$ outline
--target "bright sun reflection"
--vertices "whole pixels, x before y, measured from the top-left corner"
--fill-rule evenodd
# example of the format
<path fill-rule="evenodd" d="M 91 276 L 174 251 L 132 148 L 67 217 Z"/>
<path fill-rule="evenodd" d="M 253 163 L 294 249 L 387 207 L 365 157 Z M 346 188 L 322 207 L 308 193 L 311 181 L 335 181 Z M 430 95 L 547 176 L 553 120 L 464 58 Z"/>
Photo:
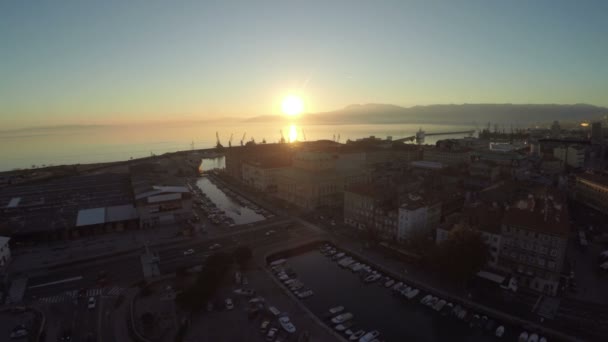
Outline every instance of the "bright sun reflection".
<path fill-rule="evenodd" d="M 297 140 L 298 137 L 297 128 L 295 125 L 291 125 L 289 128 L 289 142 L 293 142 Z"/>
<path fill-rule="evenodd" d="M 302 99 L 298 96 L 294 95 L 287 95 L 282 101 L 282 109 L 283 113 L 289 116 L 295 116 L 303 112 L 304 107 Z"/>

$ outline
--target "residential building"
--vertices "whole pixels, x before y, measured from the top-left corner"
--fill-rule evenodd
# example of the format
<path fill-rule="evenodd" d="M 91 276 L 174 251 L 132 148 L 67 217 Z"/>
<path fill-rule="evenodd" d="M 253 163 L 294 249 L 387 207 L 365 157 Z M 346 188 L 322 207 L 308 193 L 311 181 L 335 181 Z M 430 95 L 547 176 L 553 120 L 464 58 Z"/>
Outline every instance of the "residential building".
<path fill-rule="evenodd" d="M 469 170 L 468 177 L 465 178 L 465 185 L 470 188 L 479 189 L 487 187 L 495 183 L 499 179 L 500 173 L 500 167 L 493 162 L 487 161 L 480 161 L 479 160 L 472 162 L 469 166 Z"/>
<path fill-rule="evenodd" d="M 244 161 L 242 164 L 242 181 L 246 184 L 261 192 L 277 193 L 278 183 L 277 179 L 279 175 L 280 170 L 290 165 L 289 162 L 284 160 L 265 159 L 261 161 Z"/>
<path fill-rule="evenodd" d="M 556 147 L 553 151 L 553 156 L 562 161 L 566 165 L 572 168 L 583 168 L 585 164 L 585 157 L 586 151 L 584 147 L 580 145 L 567 145 Z"/>
<path fill-rule="evenodd" d="M 371 184 L 357 184 L 346 189 L 344 193 L 344 223 L 363 231 L 369 231 L 378 235 L 381 239 L 390 240 L 396 240 L 397 236 L 397 232 L 398 212 L 396 202 L 397 196 L 397 192 L 395 188 L 382 187 Z"/>
<path fill-rule="evenodd" d="M 0 270 L 7 266 L 11 259 L 11 253 L 9 244 L 10 240 L 10 237 L 0 236 Z"/>
<path fill-rule="evenodd" d="M 423 150 L 423 160 L 426 161 L 438 162 L 449 166 L 453 166 L 467 164 L 470 162 L 471 154 L 471 150 L 467 148 L 438 148 L 428 148 Z"/>
<path fill-rule="evenodd" d="M 608 175 L 604 174 L 599 174 L 583 173 L 575 176 L 574 190 L 571 192 L 574 199 L 601 212 L 608 214 Z"/>
<path fill-rule="evenodd" d="M 502 239 L 499 260 L 499 268 L 512 273 L 515 277 L 519 286 L 527 287 L 534 290 L 551 295 L 555 295 L 558 289 L 561 274 L 563 270 L 570 226 L 566 202 L 562 195 L 550 188 L 544 188 L 544 190 L 530 193 L 527 198 L 517 200 L 514 206 L 506 206 L 501 228 Z"/>
<path fill-rule="evenodd" d="M 420 234 L 429 234 L 436 229 L 440 222 L 441 218 L 441 201 L 432 196 L 421 193 L 410 193 L 400 199 L 401 203 L 399 209 L 397 239 L 402 241 Z"/>

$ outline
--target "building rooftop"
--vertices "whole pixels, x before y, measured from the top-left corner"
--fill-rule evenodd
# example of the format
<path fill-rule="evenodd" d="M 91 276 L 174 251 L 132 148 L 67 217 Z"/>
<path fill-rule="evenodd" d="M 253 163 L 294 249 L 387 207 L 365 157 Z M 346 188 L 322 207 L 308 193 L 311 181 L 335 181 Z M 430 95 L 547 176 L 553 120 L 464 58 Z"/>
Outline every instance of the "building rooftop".
<path fill-rule="evenodd" d="M 5 246 L 9 242 L 11 238 L 9 237 L 4 236 L 0 236 L 0 246 Z"/>
<path fill-rule="evenodd" d="M 357 184 L 352 186 L 345 190 L 345 191 L 358 194 L 364 196 L 373 198 L 377 200 L 384 200 L 396 195 L 396 189 L 372 184 Z"/>
<path fill-rule="evenodd" d="M 464 207 L 462 217 L 464 222 L 477 229 L 490 233 L 499 234 L 501 230 L 501 224 L 504 214 L 503 208 L 497 204 L 493 205 L 478 202 Z"/>
<path fill-rule="evenodd" d="M 515 201 L 514 205 L 505 207 L 505 214 L 502 222 L 507 225 L 516 226 L 524 229 L 541 232 L 558 236 L 567 237 L 570 230 L 569 218 L 566 200 L 563 195 L 552 189 L 544 186 L 544 193 L 531 193 L 525 198 L 521 198 Z"/>
<path fill-rule="evenodd" d="M 409 193 L 404 196 L 401 196 L 399 200 L 401 204 L 400 208 L 411 210 L 415 210 L 423 207 L 435 205 L 441 201 L 435 196 L 427 193 L 419 192 L 417 193 Z"/>

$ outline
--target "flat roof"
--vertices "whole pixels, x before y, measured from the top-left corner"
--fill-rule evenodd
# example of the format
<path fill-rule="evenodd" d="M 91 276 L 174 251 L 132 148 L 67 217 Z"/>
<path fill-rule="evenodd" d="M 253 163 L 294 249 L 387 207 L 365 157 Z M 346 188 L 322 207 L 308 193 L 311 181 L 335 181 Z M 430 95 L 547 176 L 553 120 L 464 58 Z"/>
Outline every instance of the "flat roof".
<path fill-rule="evenodd" d="M 105 211 L 105 222 L 109 223 L 110 222 L 116 222 L 132 220 L 137 219 L 138 215 L 135 207 L 130 204 L 125 205 L 107 207 Z"/>
<path fill-rule="evenodd" d="M 92 225 L 101 224 L 105 223 L 105 208 L 101 207 L 103 208 L 83 209 L 78 211 L 78 213 L 76 225 L 77 227 L 84 226 Z"/>

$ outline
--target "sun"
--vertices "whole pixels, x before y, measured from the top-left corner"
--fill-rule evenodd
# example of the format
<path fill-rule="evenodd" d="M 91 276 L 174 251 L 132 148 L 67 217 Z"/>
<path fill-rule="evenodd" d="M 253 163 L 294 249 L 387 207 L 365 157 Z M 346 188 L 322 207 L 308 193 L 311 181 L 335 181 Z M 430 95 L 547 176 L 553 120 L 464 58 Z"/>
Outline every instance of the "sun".
<path fill-rule="evenodd" d="M 294 95 L 287 95 L 282 101 L 282 112 L 289 116 L 295 116 L 303 112 L 304 106 L 302 99 L 298 96 Z"/>

